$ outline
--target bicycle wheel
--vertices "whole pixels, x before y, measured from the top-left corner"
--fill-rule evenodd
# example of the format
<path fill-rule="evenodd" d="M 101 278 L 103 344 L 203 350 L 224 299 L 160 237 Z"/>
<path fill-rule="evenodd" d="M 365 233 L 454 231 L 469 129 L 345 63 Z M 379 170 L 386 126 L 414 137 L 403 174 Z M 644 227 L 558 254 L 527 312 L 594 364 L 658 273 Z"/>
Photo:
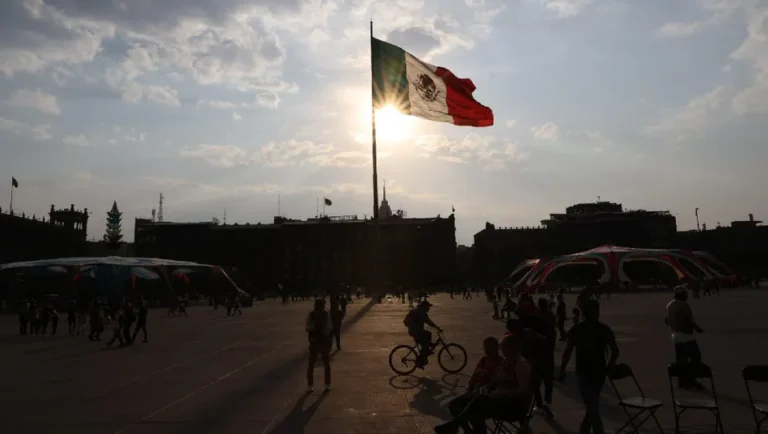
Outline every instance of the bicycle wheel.
<path fill-rule="evenodd" d="M 407 345 L 397 345 L 391 352 L 389 356 L 389 365 L 394 372 L 400 375 L 408 375 L 415 371 L 417 367 L 416 365 L 417 353 L 414 347 Z"/>
<path fill-rule="evenodd" d="M 457 373 L 463 370 L 467 363 L 467 354 L 465 349 L 461 345 L 453 343 L 448 343 L 441 348 L 438 354 L 438 363 L 443 370 L 448 373 Z"/>

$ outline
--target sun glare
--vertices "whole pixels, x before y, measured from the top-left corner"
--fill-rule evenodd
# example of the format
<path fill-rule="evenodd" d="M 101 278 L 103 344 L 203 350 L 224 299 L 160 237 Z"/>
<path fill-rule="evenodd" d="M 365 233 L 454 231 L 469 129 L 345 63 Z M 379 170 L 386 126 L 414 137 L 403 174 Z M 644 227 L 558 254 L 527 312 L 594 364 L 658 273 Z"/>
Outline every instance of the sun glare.
<path fill-rule="evenodd" d="M 399 112 L 395 107 L 388 105 L 380 109 L 376 110 L 376 119 L 377 141 L 384 145 L 407 140 L 412 137 L 415 131 L 415 124 L 413 118 Z M 370 124 L 370 111 L 368 111 L 367 119 Z"/>

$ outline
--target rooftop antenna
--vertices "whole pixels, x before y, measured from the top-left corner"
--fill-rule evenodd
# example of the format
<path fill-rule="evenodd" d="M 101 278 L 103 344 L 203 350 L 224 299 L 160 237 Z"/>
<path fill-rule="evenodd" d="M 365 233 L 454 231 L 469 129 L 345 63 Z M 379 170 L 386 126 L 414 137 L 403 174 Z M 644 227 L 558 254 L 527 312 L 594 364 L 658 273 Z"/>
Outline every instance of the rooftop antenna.
<path fill-rule="evenodd" d="M 601 201 L 601 197 L 599 196 L 597 196 L 597 201 L 600 202 Z"/>
<path fill-rule="evenodd" d="M 223 217 L 224 226 L 225 225 L 227 224 L 226 209 L 225 207 Z"/>
<path fill-rule="evenodd" d="M 277 213 L 278 217 L 281 217 L 281 200 L 279 192 L 278 195 L 278 206 Z"/>
<path fill-rule="evenodd" d="M 151 221 L 154 222 L 156 221 L 156 209 L 152 209 L 151 213 L 152 217 Z"/>
<path fill-rule="evenodd" d="M 160 193 L 159 198 L 159 205 L 157 213 L 157 221 L 159 222 L 163 222 L 163 207 L 164 197 L 163 193 Z"/>

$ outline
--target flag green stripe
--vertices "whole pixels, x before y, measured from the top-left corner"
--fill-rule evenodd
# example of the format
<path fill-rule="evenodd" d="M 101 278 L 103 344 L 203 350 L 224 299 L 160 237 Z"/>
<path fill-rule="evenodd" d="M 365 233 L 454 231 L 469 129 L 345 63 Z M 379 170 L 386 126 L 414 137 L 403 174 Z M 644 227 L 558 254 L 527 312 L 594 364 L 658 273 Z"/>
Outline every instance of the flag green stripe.
<path fill-rule="evenodd" d="M 405 51 L 398 47 L 372 37 L 371 44 L 373 90 L 373 103 L 375 107 L 381 107 L 390 104 L 405 114 L 410 114 L 409 85 L 406 72 Z"/>

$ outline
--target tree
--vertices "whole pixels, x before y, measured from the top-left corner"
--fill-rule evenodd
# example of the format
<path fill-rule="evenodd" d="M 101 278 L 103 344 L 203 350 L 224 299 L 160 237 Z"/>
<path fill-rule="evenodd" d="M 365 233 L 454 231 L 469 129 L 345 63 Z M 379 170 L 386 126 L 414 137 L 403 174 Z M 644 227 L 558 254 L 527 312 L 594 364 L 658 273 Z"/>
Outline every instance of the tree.
<path fill-rule="evenodd" d="M 102 239 L 112 247 L 116 248 L 122 240 L 121 228 L 122 214 L 119 210 L 115 201 L 110 211 L 107 212 L 106 232 Z"/>

